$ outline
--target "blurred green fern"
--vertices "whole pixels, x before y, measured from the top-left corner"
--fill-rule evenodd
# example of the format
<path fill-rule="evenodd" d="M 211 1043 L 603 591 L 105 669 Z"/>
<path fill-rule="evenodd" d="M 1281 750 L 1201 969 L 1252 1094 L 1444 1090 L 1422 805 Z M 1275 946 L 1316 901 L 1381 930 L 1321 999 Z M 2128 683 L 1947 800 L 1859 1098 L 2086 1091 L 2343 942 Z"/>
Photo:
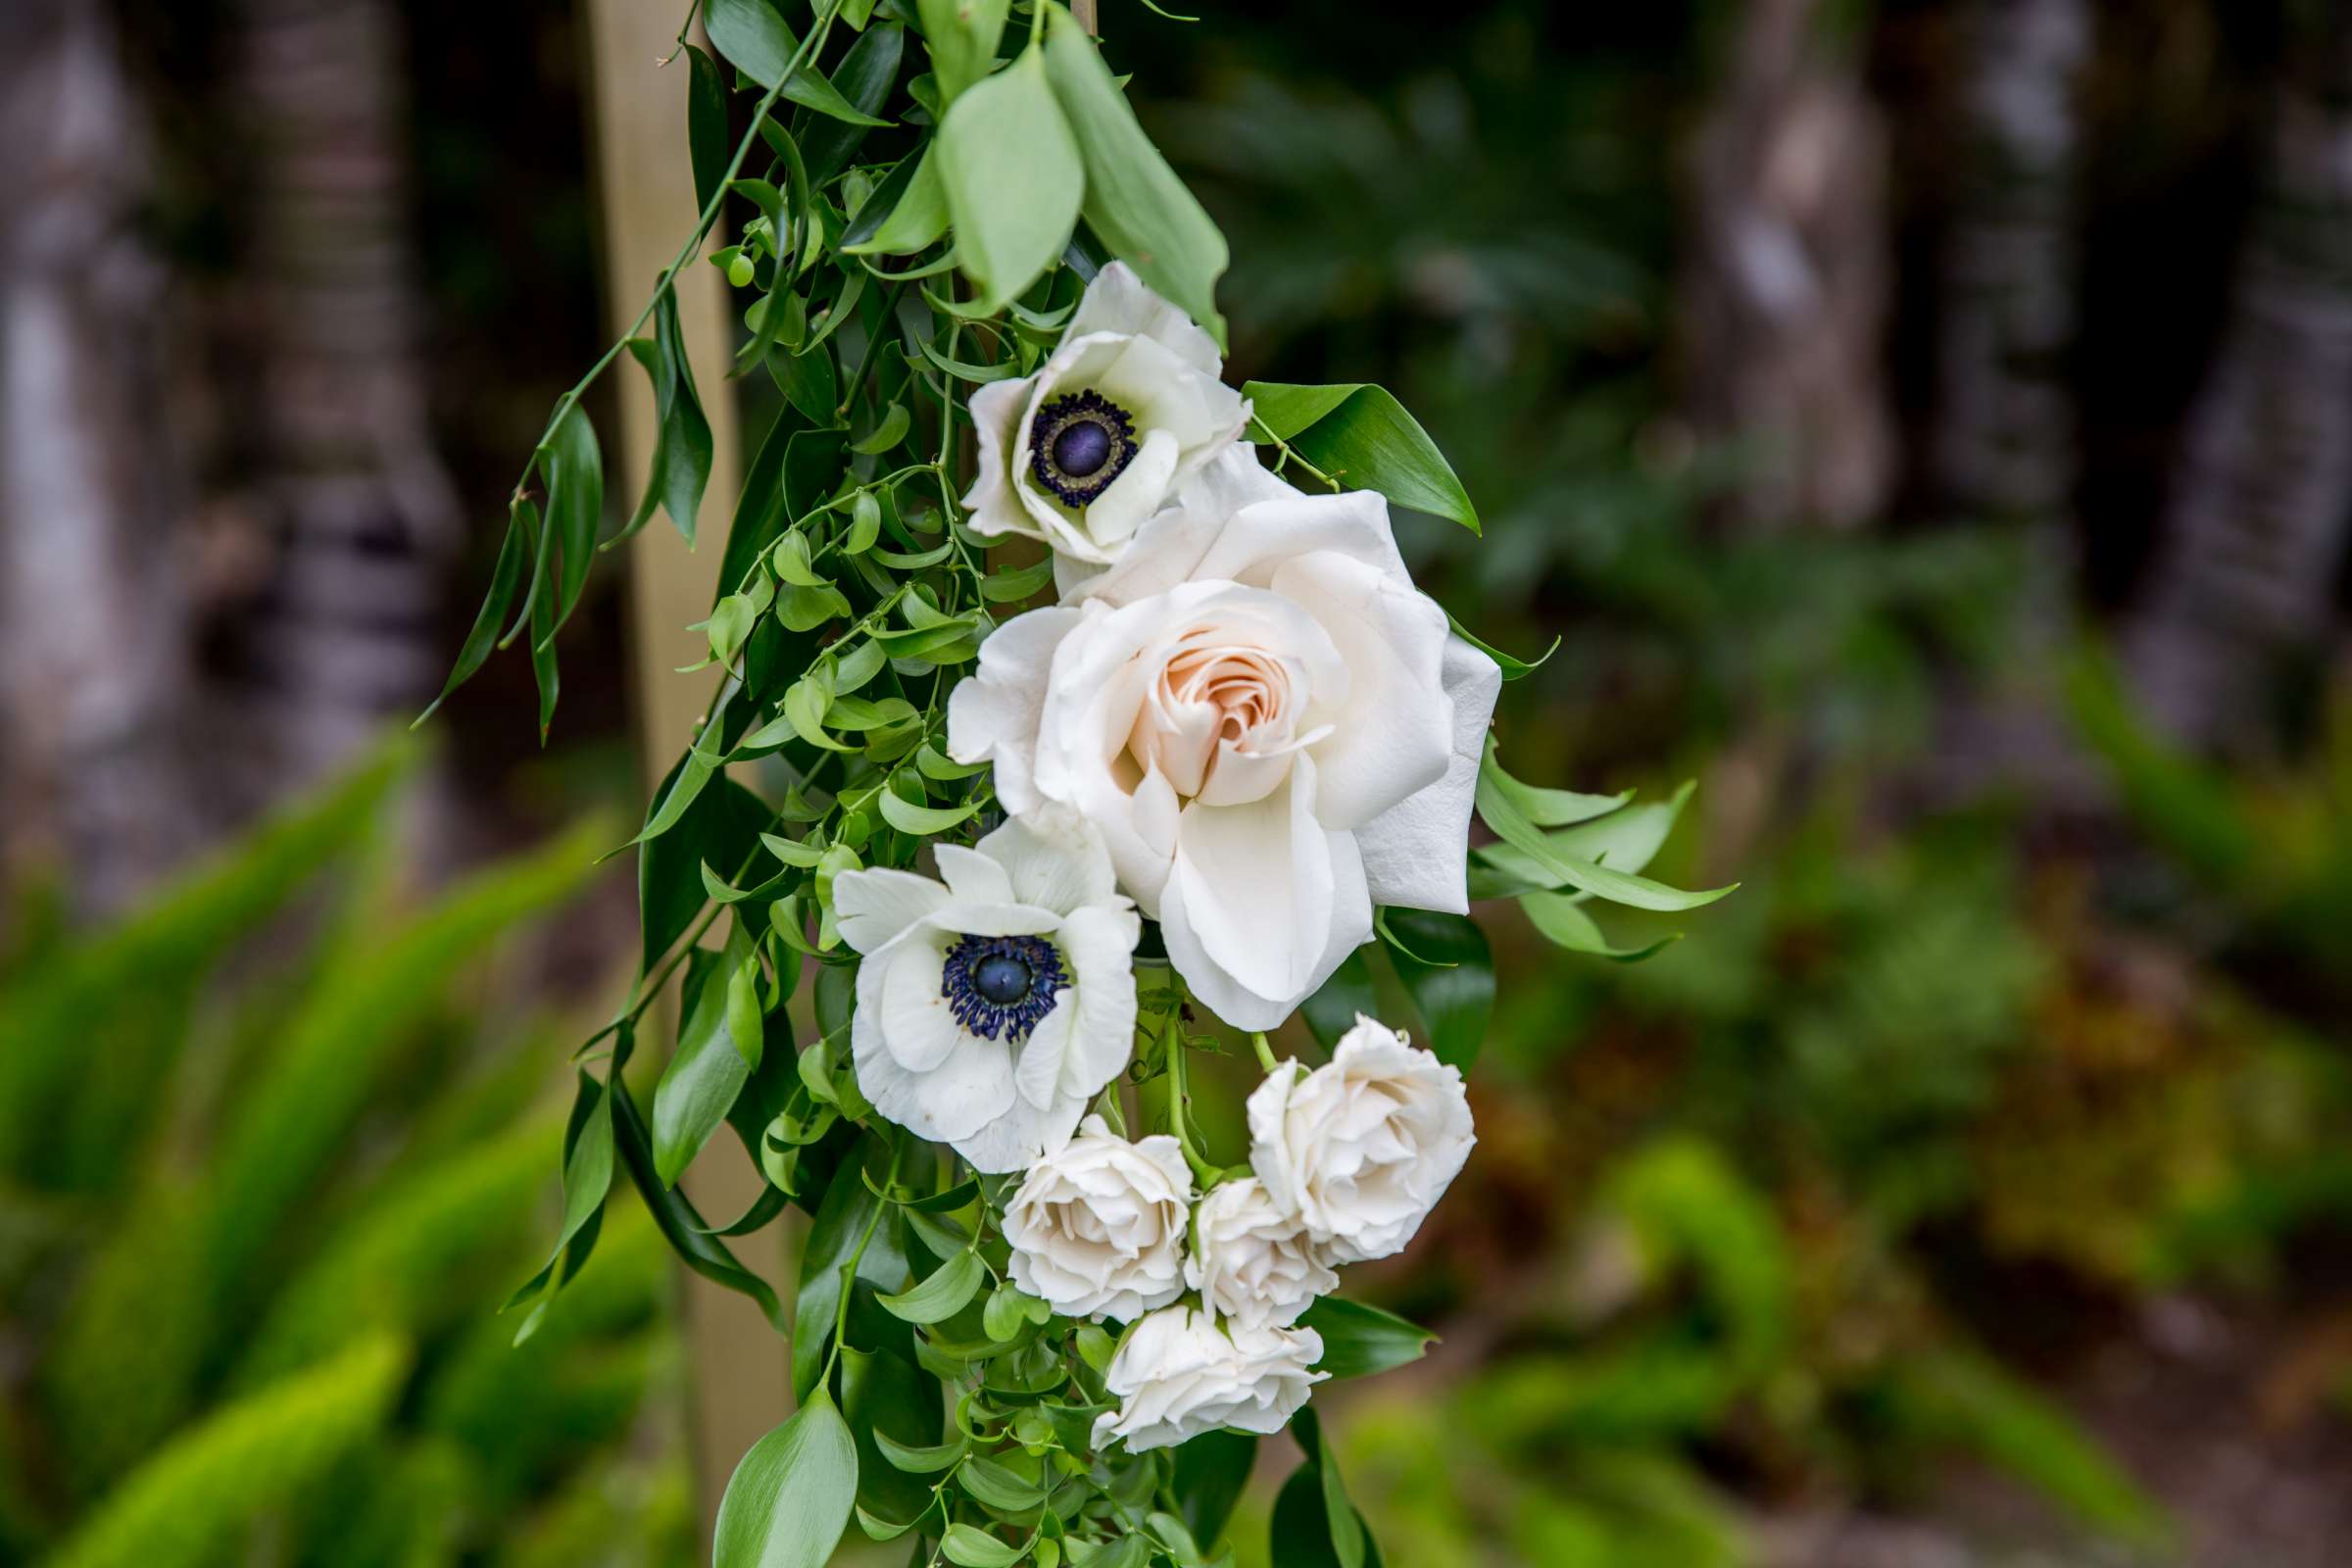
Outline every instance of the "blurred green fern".
<path fill-rule="evenodd" d="M 577 895 L 608 830 L 593 826 L 466 879 L 423 906 L 398 895 L 391 812 L 416 753 L 398 743 L 171 885 L 110 930 L 78 936 L 30 920 L 0 970 L 0 1330 L 11 1344 L 0 1443 L 0 1559 L 77 1568 L 201 1568 L 267 1549 L 271 1561 L 343 1567 L 546 1561 L 559 1541 L 568 1561 L 683 1562 L 694 1539 L 677 1467 L 624 1452 L 648 1386 L 672 1367 L 661 1248 L 642 1215 L 614 1214 L 598 1258 L 519 1353 L 496 1308 L 526 1265 L 562 1109 L 548 1099 L 556 1064 L 521 1019 L 482 1004 L 485 959 L 503 936 Z"/>

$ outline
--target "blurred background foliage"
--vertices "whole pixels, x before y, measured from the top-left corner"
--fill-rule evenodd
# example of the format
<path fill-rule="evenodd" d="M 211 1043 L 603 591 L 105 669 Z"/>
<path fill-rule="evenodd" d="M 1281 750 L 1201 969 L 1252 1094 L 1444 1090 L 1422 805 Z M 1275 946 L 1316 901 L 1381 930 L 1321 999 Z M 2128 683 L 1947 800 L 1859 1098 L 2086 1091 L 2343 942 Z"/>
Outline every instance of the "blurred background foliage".
<path fill-rule="evenodd" d="M 2342 567 L 2352 521 L 2352 191 L 2332 148 L 2352 133 L 2352 24 L 2305 0 L 1684 0 L 1655 6 L 1214 7 L 1190 25 L 1106 0 L 1105 27 L 1150 123 L 1227 229 L 1235 378 L 1385 383 L 1435 432 L 1481 507 L 1487 536 L 1400 517 L 1416 572 L 1488 641 L 1548 663 L 1505 694 L 1509 765 L 1588 790 L 1702 784 L 1658 871 L 1686 885 L 1745 884 L 1645 963 L 1563 962 L 1497 905 L 1487 921 L 1505 982 L 1475 1090 L 1481 1151 L 1422 1243 L 1350 1286 L 1443 1330 L 1428 1360 L 1327 1401 L 1351 1487 L 1394 1564 L 1865 1567 L 2142 1563 L 2301 1568 L 2352 1557 L 2351 725 Z M 390 894 L 553 829 L 581 798 L 628 798 L 616 594 L 589 601 L 554 750 L 530 754 L 519 662 L 499 661 L 450 705 L 439 760 L 405 784 L 383 760 L 134 905 L 90 869 L 133 844 L 132 886 L 319 768 L 314 748 L 263 730 L 259 769 L 179 739 L 160 774 L 202 816 L 170 844 L 100 830 L 19 782 L 0 1027 L 0 1286 L 7 1294 L 0 1556 L 54 1548 L 68 1561 L 666 1561 L 692 1549 L 658 1249 L 617 1206 L 595 1263 L 519 1353 L 491 1310 L 545 1243 L 560 1028 L 610 1000 L 599 979 L 625 934 L 594 895 L 559 922 L 538 970 L 484 983 L 472 949 L 570 895 L 583 856 L 565 839 L 418 900 Z M 399 159 L 413 389 L 468 527 L 363 530 L 368 562 L 411 560 L 420 607 L 368 626 L 434 657 L 327 693 L 371 724 L 426 697 L 496 549 L 495 502 L 547 404 L 597 346 L 578 21 L 569 8 L 461 8 L 439 0 L 118 0 L 102 49 L 146 126 L 147 168 L 108 231 L 160 270 L 168 506 L 188 713 L 292 710 L 281 642 L 322 537 L 285 498 L 290 443 L 245 417 L 272 186 L 246 178 L 257 26 L 361 15 Z M 82 766 L 20 715 L 0 757 Z M 1270 1493 L 1246 1503 L 1242 1560 L 1261 1562 Z M 281 1121 L 294 1100 L 337 1108 L 296 1137 Z M 1682 928 L 1655 917 L 1611 937 L 1636 946 Z"/>
<path fill-rule="evenodd" d="M 642 1213 L 616 1214 L 598 1266 L 516 1346 L 515 1319 L 496 1315 L 545 1224 L 549 1151 L 559 1144 L 563 1103 L 545 1092 L 563 1042 L 538 1004 L 517 1006 L 514 955 L 484 960 L 514 929 L 557 916 L 580 891 L 608 824 L 559 836 L 527 857 L 487 866 L 422 901 L 401 873 L 400 807 L 415 796 L 415 749 L 383 751 L 324 793 L 299 802 L 166 886 L 122 922 L 72 935 L 27 920 L 1 964 L 0 1285 L 11 1363 L 21 1370 L 0 1453 L 0 1554 L 85 1568 L 257 1562 L 346 1564 L 686 1562 L 696 1536 L 682 1462 L 645 1397 L 675 1384 L 665 1253 Z"/>

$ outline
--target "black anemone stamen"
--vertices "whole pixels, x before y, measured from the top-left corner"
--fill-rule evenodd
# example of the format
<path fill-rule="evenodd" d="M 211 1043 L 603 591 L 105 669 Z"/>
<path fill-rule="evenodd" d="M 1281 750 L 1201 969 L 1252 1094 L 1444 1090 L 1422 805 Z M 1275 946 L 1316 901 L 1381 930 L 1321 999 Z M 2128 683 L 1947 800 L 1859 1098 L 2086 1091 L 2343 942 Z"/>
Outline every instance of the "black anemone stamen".
<path fill-rule="evenodd" d="M 941 994 L 960 1026 L 972 1035 L 1016 1045 L 1026 1040 L 1040 1021 L 1054 1008 L 1056 991 L 1070 983 L 1058 953 L 1049 942 L 1037 936 L 963 936 L 946 954 Z"/>
<path fill-rule="evenodd" d="M 1038 483 L 1069 507 L 1080 508 L 1097 499 L 1114 481 L 1139 450 L 1129 413 L 1092 389 L 1056 398 L 1040 409 L 1033 421 L 1030 436 L 1032 473 Z"/>

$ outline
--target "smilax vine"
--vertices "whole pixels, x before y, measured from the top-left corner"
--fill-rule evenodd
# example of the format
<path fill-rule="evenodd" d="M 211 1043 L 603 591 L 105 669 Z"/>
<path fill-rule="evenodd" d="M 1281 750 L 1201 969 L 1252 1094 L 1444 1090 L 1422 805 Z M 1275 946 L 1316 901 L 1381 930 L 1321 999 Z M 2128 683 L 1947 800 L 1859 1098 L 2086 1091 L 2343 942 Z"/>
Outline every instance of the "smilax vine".
<path fill-rule="evenodd" d="M 797 1410 L 742 1458 L 716 1521 L 720 1568 L 822 1564 L 851 1524 L 923 1564 L 1193 1568 L 1229 1559 L 1226 1522 L 1261 1437 L 1289 1426 L 1306 1454 L 1274 1509 L 1275 1561 L 1361 1566 L 1379 1559 L 1308 1405 L 1315 1386 L 1419 1356 L 1427 1332 L 1337 1294 L 1344 1266 L 1401 1250 L 1472 1152 L 1464 1085 L 1495 986 L 1470 899 L 1511 899 L 1560 947 L 1619 958 L 1591 912 L 1598 903 L 1676 911 L 1713 900 L 1641 875 L 1681 808 L 1530 786 L 1501 770 L 1488 729 L 1500 684 L 1534 667 L 1484 647 L 1414 585 L 1390 530 L 1392 503 L 1479 528 L 1473 504 L 1426 432 L 1380 387 L 1226 384 L 1215 297 L 1225 241 L 1142 131 L 1095 39 L 1054 0 L 703 0 L 714 59 L 681 40 L 700 218 L 628 334 L 559 403 L 514 493 L 489 594 L 449 685 L 519 638 L 537 672 L 543 734 L 558 703 L 557 640 L 596 557 L 662 512 L 691 538 L 711 467 L 711 436 L 681 344 L 672 280 L 687 266 L 716 265 L 746 299 L 735 373 L 771 375 L 785 401 L 735 502 L 706 636 L 722 681 L 637 835 L 642 962 L 630 1002 L 583 1047 L 564 1155 L 564 1221 L 545 1268 L 517 1294 L 523 1333 L 590 1257 L 618 1172 L 690 1267 L 752 1298 L 789 1338 Z M 650 480 L 623 526 L 606 534 L 600 445 L 580 396 L 624 351 L 652 380 L 661 428 Z M 1187 1059 L 1254 1051 L 1247 1162 L 1219 1164 L 1194 1128 Z M 723 1126 L 754 1154 L 769 1185 L 745 1214 L 707 1221 L 675 1182 Z M 813 1215 L 790 1305 L 727 1248 L 792 1204 Z M 677 1043 L 644 1107 L 624 1078 L 646 1011 L 679 980 Z M 1327 1056 L 1279 1060 L 1266 1035 L 1299 1011 Z M 788 1005 L 806 983 L 816 1034 L 797 1040 Z M 1470 850 L 1474 810 L 1497 842 Z"/>

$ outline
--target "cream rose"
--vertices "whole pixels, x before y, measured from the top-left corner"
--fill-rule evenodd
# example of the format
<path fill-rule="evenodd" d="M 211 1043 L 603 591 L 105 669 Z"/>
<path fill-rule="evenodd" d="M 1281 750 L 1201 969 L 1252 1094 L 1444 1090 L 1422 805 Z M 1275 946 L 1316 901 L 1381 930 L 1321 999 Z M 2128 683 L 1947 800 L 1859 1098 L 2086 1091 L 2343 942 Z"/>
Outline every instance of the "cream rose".
<path fill-rule="evenodd" d="M 1112 1134 L 1099 1115 L 1087 1118 L 1079 1135 L 1033 1168 L 1005 1207 L 1001 1227 L 1011 1250 L 1010 1272 L 1018 1287 L 1069 1317 L 1107 1316 L 1129 1322 L 1175 1299 L 1184 1290 L 1184 1250 L 1193 1181 L 1176 1138 L 1160 1134 L 1133 1144 Z"/>
<path fill-rule="evenodd" d="M 1268 1076 L 1247 1102 L 1253 1168 L 1275 1205 L 1298 1218 L 1329 1261 L 1342 1263 L 1384 1257 L 1402 1250 L 1462 1167 L 1476 1139 L 1460 1073 L 1373 1019 L 1362 1015 L 1341 1040 L 1330 1062 L 1309 1072 L 1293 1060 Z"/>
<path fill-rule="evenodd" d="M 1324 1350 L 1320 1337 L 1314 1331 L 1219 1323 L 1211 1314 L 1190 1306 L 1171 1306 L 1137 1321 L 1113 1358 L 1104 1381 L 1120 1401 L 1119 1409 L 1098 1416 L 1092 1435 L 1098 1448 L 1117 1437 L 1136 1452 L 1179 1444 L 1201 1433 L 1228 1427 L 1264 1435 L 1279 1431 L 1307 1400 L 1312 1386 L 1329 1375 L 1312 1369 Z"/>
<path fill-rule="evenodd" d="M 1254 1326 L 1292 1325 L 1315 1298 L 1338 1288 L 1338 1275 L 1324 1263 L 1298 1218 L 1280 1209 L 1257 1178 L 1245 1178 L 1223 1182 L 1202 1199 L 1196 1209 L 1193 1252 L 1187 1263 L 1186 1281 L 1215 1312 L 1235 1321 Z"/>
<path fill-rule="evenodd" d="M 1463 912 L 1468 821 L 1483 740 L 1500 681 L 1494 662 L 1451 634 L 1446 612 L 1413 586 L 1393 539 L 1385 502 L 1375 493 L 1305 496 L 1264 471 L 1246 448 L 1222 456 L 1144 528 L 1117 564 L 1073 590 L 1076 601 L 1014 617 L 983 644 L 978 672 L 958 685 L 950 704 L 950 751 L 959 761 L 994 760 L 997 794 L 1017 814 L 1056 803 L 1072 807 L 1102 830 L 1123 886 L 1163 928 L 1170 958 L 1198 998 L 1231 1025 L 1271 1029 L 1370 936 L 1375 903 Z"/>
<path fill-rule="evenodd" d="M 1111 263 L 1091 281 L 1057 348 L 1033 376 L 985 384 L 971 395 L 969 407 L 979 438 L 977 476 L 964 500 L 975 532 L 1033 536 L 1052 545 L 1065 573 L 1115 562 L 1141 524 L 1164 504 L 1176 486 L 1236 441 L 1250 416 L 1249 403 L 1219 380 L 1221 361 L 1213 339 L 1147 286 L 1122 263 Z"/>
<path fill-rule="evenodd" d="M 949 1143 L 981 1172 L 1021 1170 L 1068 1140 L 1090 1099 L 1126 1065 L 1137 1010 L 1131 961 L 1141 923 L 1130 902 L 1116 891 L 1112 867 L 1099 833 L 1072 811 L 1054 810 L 1007 822 L 970 849 L 942 844 L 934 852 L 945 883 L 898 869 L 845 871 L 834 882 L 834 905 L 842 937 L 864 957 L 858 978 L 851 1041 L 859 1089 L 884 1116 L 926 1139 Z"/>

